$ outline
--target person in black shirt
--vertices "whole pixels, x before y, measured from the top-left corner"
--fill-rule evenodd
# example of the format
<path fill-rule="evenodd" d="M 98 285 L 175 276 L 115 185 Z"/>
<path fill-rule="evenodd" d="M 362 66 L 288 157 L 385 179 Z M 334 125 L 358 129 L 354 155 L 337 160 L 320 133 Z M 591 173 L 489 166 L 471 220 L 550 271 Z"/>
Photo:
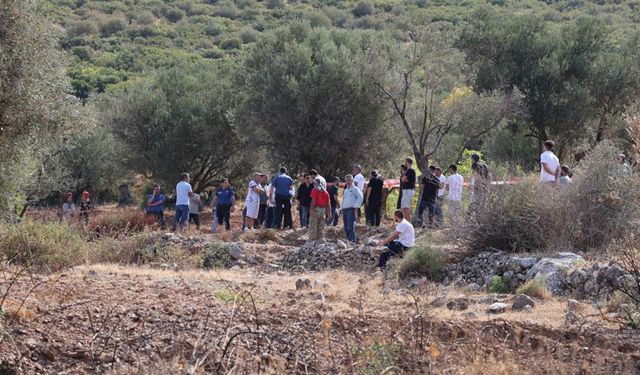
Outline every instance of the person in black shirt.
<path fill-rule="evenodd" d="M 405 165 L 407 169 L 401 178 L 400 184 L 400 188 L 402 193 L 401 206 L 402 211 L 403 209 L 404 217 L 407 221 L 411 222 L 411 206 L 414 193 L 415 189 L 416 179 L 416 171 L 412 168 L 413 160 L 414 159 L 408 158 L 405 161 Z"/>
<path fill-rule="evenodd" d="M 309 210 L 311 202 L 311 191 L 313 188 L 311 181 L 311 174 L 305 174 L 302 184 L 298 188 L 297 192 L 298 208 L 299 209 L 301 228 L 308 228 L 309 216 L 310 213 Z"/>
<path fill-rule="evenodd" d="M 402 178 L 407 170 L 406 166 L 403 164 L 401 164 L 400 169 L 401 170 L 400 181 L 399 192 L 396 207 L 396 209 L 401 209 L 402 193 Z"/>
<path fill-rule="evenodd" d="M 82 196 L 82 201 L 80 205 L 80 216 L 82 220 L 83 220 L 85 224 L 88 224 L 89 220 L 90 211 L 94 208 L 90 199 L 90 195 L 88 191 L 83 191 Z"/>
<path fill-rule="evenodd" d="M 331 213 L 331 220 L 327 219 L 325 223 L 328 226 L 337 226 L 338 222 L 338 217 L 337 210 L 339 207 L 339 203 L 338 198 L 340 181 L 339 177 L 334 177 L 331 185 L 326 188 L 328 192 L 330 197 Z"/>
<path fill-rule="evenodd" d="M 366 192 L 365 198 L 366 200 L 366 221 L 368 226 L 379 226 L 381 219 L 382 196 L 383 186 L 383 180 L 379 177 L 378 172 L 374 170 L 370 174 L 370 178 Z"/>
<path fill-rule="evenodd" d="M 422 199 L 419 205 L 418 216 L 419 214 L 419 223 L 423 224 L 423 213 L 425 209 L 428 209 L 428 215 L 429 221 L 428 225 L 431 229 L 434 225 L 434 221 L 436 212 L 436 203 L 437 193 L 440 187 L 440 183 L 439 179 L 435 174 L 435 167 L 430 165 L 427 175 L 422 177 L 421 186 L 423 190 Z"/>

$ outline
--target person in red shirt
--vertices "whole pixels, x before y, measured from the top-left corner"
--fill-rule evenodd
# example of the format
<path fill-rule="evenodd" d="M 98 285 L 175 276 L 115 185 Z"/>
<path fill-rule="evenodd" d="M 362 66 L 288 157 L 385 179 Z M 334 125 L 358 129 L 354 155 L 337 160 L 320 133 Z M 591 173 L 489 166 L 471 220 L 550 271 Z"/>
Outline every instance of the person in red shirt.
<path fill-rule="evenodd" d="M 309 240 L 312 241 L 324 240 L 324 232 L 325 220 L 331 220 L 331 212 L 330 197 L 325 185 L 326 183 L 324 179 L 320 177 L 316 177 L 314 181 L 314 187 L 311 192 L 310 216 L 309 223 Z"/>

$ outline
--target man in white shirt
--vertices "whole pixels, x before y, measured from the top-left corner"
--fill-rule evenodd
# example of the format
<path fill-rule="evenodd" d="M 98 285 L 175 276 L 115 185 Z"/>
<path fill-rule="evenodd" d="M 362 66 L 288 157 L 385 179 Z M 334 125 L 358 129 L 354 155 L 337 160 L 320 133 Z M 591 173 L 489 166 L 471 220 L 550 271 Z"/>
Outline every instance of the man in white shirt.
<path fill-rule="evenodd" d="M 449 167 L 449 171 L 450 175 L 447 180 L 448 192 L 447 198 L 448 212 L 450 220 L 453 224 L 458 224 L 462 208 L 462 193 L 464 181 L 463 177 L 457 173 L 457 165 L 452 163 Z"/>
<path fill-rule="evenodd" d="M 176 200 L 174 224 L 172 230 L 175 232 L 178 228 L 183 229 L 187 226 L 189 218 L 189 198 L 193 196 L 193 191 L 191 186 L 189 183 L 190 178 L 188 173 L 184 173 L 180 176 L 180 180 L 176 187 Z"/>
<path fill-rule="evenodd" d="M 366 186 L 365 178 L 363 175 L 361 166 L 356 164 L 352 167 L 353 181 L 353 185 L 358 188 L 364 197 Z M 361 223 L 361 208 L 356 211 L 356 219 L 357 223 Z"/>
<path fill-rule="evenodd" d="M 396 210 L 394 214 L 394 220 L 396 224 L 395 231 L 388 237 L 385 240 L 378 243 L 379 246 L 386 246 L 387 250 L 380 254 L 379 263 L 379 267 L 383 272 L 386 268 L 386 264 L 391 256 L 395 256 L 402 257 L 404 253 L 414 246 L 415 242 L 415 233 L 413 225 L 404 218 L 404 214 L 402 210 Z"/>
<path fill-rule="evenodd" d="M 560 170 L 560 165 L 559 160 L 556 155 L 552 151 L 554 146 L 554 142 L 550 140 L 546 140 L 543 145 L 544 152 L 541 154 L 540 159 L 541 168 L 540 177 L 540 182 L 545 183 L 551 184 L 555 184 L 559 178 Z"/>

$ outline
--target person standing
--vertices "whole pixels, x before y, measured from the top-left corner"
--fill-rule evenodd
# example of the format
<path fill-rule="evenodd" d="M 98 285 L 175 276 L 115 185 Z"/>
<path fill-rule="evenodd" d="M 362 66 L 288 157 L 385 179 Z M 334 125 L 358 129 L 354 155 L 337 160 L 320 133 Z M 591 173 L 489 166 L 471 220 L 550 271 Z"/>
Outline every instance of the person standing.
<path fill-rule="evenodd" d="M 65 194 L 65 202 L 63 203 L 61 215 L 61 219 L 63 222 L 67 222 L 71 221 L 74 217 L 76 212 L 75 205 L 73 201 L 73 193 L 69 192 Z"/>
<path fill-rule="evenodd" d="M 365 198 L 366 203 L 365 208 L 367 225 L 372 226 L 379 226 L 381 221 L 382 195 L 383 191 L 383 181 L 376 170 L 370 172 L 370 178 L 367 186 Z"/>
<path fill-rule="evenodd" d="M 446 176 L 444 176 L 440 167 L 435 167 L 435 176 L 439 179 L 440 187 L 437 193 L 435 211 L 436 225 L 441 228 L 444 222 L 443 211 L 444 201 L 446 188 L 447 180 Z"/>
<path fill-rule="evenodd" d="M 80 216 L 86 226 L 87 223 L 88 225 L 90 213 L 93 209 L 93 205 L 90 199 L 90 195 L 88 191 L 83 191 L 82 194 L 82 201 L 80 205 Z"/>
<path fill-rule="evenodd" d="M 325 220 L 331 220 L 331 212 L 330 197 L 325 186 L 326 182 L 322 177 L 318 176 L 314 179 L 314 186 L 311 192 L 309 231 L 309 240 L 314 241 L 324 241 L 324 232 Z"/>
<path fill-rule="evenodd" d="M 354 185 L 358 188 L 363 196 L 363 198 L 366 190 L 366 183 L 365 178 L 362 173 L 362 169 L 360 165 L 357 164 L 352 167 L 353 181 Z M 356 211 L 356 219 L 357 223 L 361 223 L 361 213 L 362 215 L 361 209 Z M 366 212 L 366 207 L 365 210 Z"/>
<path fill-rule="evenodd" d="M 378 243 L 379 246 L 385 246 L 387 250 L 380 254 L 379 261 L 380 270 L 385 272 L 387 263 L 390 257 L 395 256 L 401 257 L 415 245 L 415 231 L 413 225 L 404 218 L 404 214 L 402 210 L 396 210 L 394 214 L 394 221 L 396 224 L 395 231 L 386 239 Z"/>
<path fill-rule="evenodd" d="M 571 185 L 572 183 L 572 172 L 570 168 L 566 165 L 562 165 L 560 174 L 561 173 L 560 177 L 558 181 L 561 187 L 567 187 Z"/>
<path fill-rule="evenodd" d="M 217 222 L 219 226 L 225 225 L 225 230 L 228 231 L 231 229 L 230 222 L 230 214 L 233 210 L 235 202 L 235 194 L 233 190 L 230 186 L 229 180 L 226 177 L 222 182 L 220 189 L 217 190 L 211 204 L 215 210 L 217 218 Z"/>
<path fill-rule="evenodd" d="M 266 189 L 267 185 L 269 182 L 269 176 L 265 174 L 261 177 L 260 184 L 263 190 L 259 198 L 259 208 L 258 219 L 254 223 L 254 229 L 257 229 L 264 225 L 266 215 L 267 205 L 269 198 L 269 190 Z"/>
<path fill-rule="evenodd" d="M 202 208 L 204 207 L 200 194 L 194 193 L 189 198 L 189 223 L 194 222 L 198 231 L 200 228 L 200 213 Z"/>
<path fill-rule="evenodd" d="M 151 216 L 155 216 L 155 220 L 157 221 L 160 226 L 161 230 L 166 230 L 166 225 L 164 217 L 164 205 L 166 197 L 161 193 L 160 185 L 154 184 L 152 188 L 152 193 L 148 195 L 146 205 L 146 211 L 147 215 Z"/>
<path fill-rule="evenodd" d="M 175 216 L 172 231 L 174 232 L 178 229 L 184 229 L 188 225 L 189 215 L 189 198 L 194 194 L 191 186 L 189 183 L 190 177 L 188 173 L 184 173 L 180 175 L 180 180 L 176 187 L 176 197 Z"/>
<path fill-rule="evenodd" d="M 412 168 L 413 160 L 414 159 L 408 158 L 404 160 L 405 162 L 406 171 L 401 178 L 400 187 L 402 191 L 401 209 L 404 213 L 404 217 L 407 221 L 411 222 L 411 210 L 412 200 L 414 195 L 416 182 L 416 171 Z"/>
<path fill-rule="evenodd" d="M 292 195 L 290 192 L 293 186 L 293 179 L 287 175 L 287 168 L 281 167 L 278 175 L 273 181 L 271 194 L 275 197 L 274 201 L 275 207 L 275 223 L 274 227 L 278 229 L 284 228 L 291 229 L 293 228 L 293 224 L 291 212 L 291 203 Z"/>
<path fill-rule="evenodd" d="M 313 188 L 312 182 L 310 174 L 305 174 L 301 183 L 297 190 L 296 196 L 298 201 L 298 208 L 300 220 L 300 224 L 302 228 L 309 228 L 309 210 L 311 202 L 311 191 Z"/>
<path fill-rule="evenodd" d="M 491 182 L 491 175 L 488 166 L 480 160 L 480 156 L 477 154 L 472 154 L 471 159 L 472 181 L 471 179 L 472 191 L 472 208 L 475 213 L 479 213 L 481 210 Z"/>
<path fill-rule="evenodd" d="M 244 226 L 243 230 L 251 230 L 254 226 L 254 222 L 258 219 L 260 200 L 260 194 L 262 194 L 263 190 L 262 186 L 260 184 L 263 174 L 256 172 L 253 178 L 249 183 L 247 192 L 247 196 L 245 202 L 245 206 L 243 211 L 245 211 Z"/>
<path fill-rule="evenodd" d="M 464 180 L 462 176 L 458 172 L 457 164 L 451 164 L 449 167 L 449 171 L 450 175 L 447 180 L 448 193 L 447 198 L 447 204 L 450 221 L 456 226 L 459 222 L 462 209 L 462 195 Z"/>
<path fill-rule="evenodd" d="M 339 201 L 339 187 L 340 181 L 339 177 L 334 177 L 331 186 L 327 187 L 327 191 L 330 197 L 331 212 L 331 216 L 326 219 L 326 225 L 331 226 L 337 226 L 338 222 L 338 210 L 340 206 Z"/>
<path fill-rule="evenodd" d="M 346 236 L 349 241 L 353 243 L 357 243 L 356 227 L 356 212 L 362 206 L 363 198 L 362 192 L 353 184 L 353 175 L 345 175 L 345 189 L 343 194 L 343 198 L 341 211 L 343 216 L 344 227 Z"/>
<path fill-rule="evenodd" d="M 560 165 L 559 160 L 556 155 L 552 151 L 554 145 L 554 141 L 548 140 L 543 143 L 543 152 L 540 156 L 541 171 L 540 172 L 540 182 L 546 184 L 556 184 L 558 179 L 560 176 Z"/>
<path fill-rule="evenodd" d="M 400 181 L 400 185 L 398 189 L 398 197 L 396 207 L 396 209 L 402 209 L 401 203 L 402 201 L 402 188 L 403 182 L 402 184 L 402 179 L 407 170 L 405 164 L 401 164 L 400 168 L 401 172 L 399 180 Z"/>
<path fill-rule="evenodd" d="M 435 174 L 435 166 L 430 166 L 426 175 L 422 177 L 421 185 L 422 191 L 422 198 L 419 205 L 418 216 L 419 214 L 418 222 L 424 226 L 423 212 L 426 208 L 428 211 L 428 227 L 432 228 L 435 227 L 436 211 L 436 204 L 437 194 L 440 187 L 440 180 Z"/>
<path fill-rule="evenodd" d="M 270 229 L 275 227 L 275 192 L 273 188 L 272 190 L 273 184 L 275 177 L 265 186 L 265 191 L 267 198 L 266 209 L 264 223 L 264 227 Z"/>

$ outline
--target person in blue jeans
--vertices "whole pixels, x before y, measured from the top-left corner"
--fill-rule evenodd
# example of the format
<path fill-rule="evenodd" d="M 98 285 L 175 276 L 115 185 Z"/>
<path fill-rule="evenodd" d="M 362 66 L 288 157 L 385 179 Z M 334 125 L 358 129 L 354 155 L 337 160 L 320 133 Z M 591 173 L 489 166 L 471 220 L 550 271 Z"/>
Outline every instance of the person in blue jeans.
<path fill-rule="evenodd" d="M 357 237 L 355 228 L 356 226 L 356 210 L 360 210 L 363 200 L 362 192 L 353 183 L 353 176 L 349 174 L 345 176 L 345 190 L 343 194 L 342 210 L 345 233 L 348 240 L 353 243 L 357 243 Z"/>
<path fill-rule="evenodd" d="M 191 186 L 189 183 L 190 178 L 188 173 L 183 173 L 180 177 L 180 182 L 176 186 L 176 197 L 175 216 L 172 231 L 176 231 L 178 229 L 184 229 L 187 227 L 189 218 L 189 198 L 193 196 L 193 191 Z"/>
<path fill-rule="evenodd" d="M 309 218 L 310 211 L 309 210 L 311 202 L 311 192 L 313 188 L 311 174 L 305 174 L 302 182 L 297 191 L 296 197 L 298 201 L 298 206 L 300 217 L 300 223 L 302 228 L 308 228 Z"/>

